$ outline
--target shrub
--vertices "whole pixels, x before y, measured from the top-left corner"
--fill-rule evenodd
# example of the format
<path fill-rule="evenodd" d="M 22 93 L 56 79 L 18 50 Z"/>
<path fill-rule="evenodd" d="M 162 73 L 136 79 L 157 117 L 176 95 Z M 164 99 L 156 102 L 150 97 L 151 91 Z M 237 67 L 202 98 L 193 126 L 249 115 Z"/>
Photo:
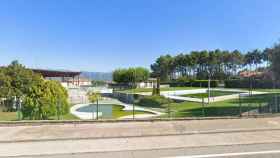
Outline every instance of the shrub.
<path fill-rule="evenodd" d="M 248 79 L 237 79 L 233 80 L 226 80 L 225 83 L 225 87 L 228 88 L 250 88 L 250 80 Z M 251 85 L 252 83 L 252 88 L 273 88 L 274 84 L 273 86 L 273 81 L 271 80 L 261 80 L 257 79 L 259 80 L 252 80 Z M 279 84 L 275 84 L 276 88 L 279 88 L 280 86 Z"/>
<path fill-rule="evenodd" d="M 166 98 L 162 96 L 146 96 L 142 98 L 138 101 L 138 105 L 143 106 L 150 107 L 159 108 L 164 106 L 164 104 L 169 104 L 167 103 L 173 102 L 171 100 Z"/>
<path fill-rule="evenodd" d="M 63 115 L 68 113 L 69 111 L 68 94 L 66 90 L 59 82 L 55 81 L 42 81 L 36 86 L 30 87 L 30 91 L 28 92 L 24 98 L 23 103 L 22 111 L 24 119 L 28 118 L 32 120 L 39 120 L 48 119 L 52 116 L 54 116 L 58 114 Z"/>
<path fill-rule="evenodd" d="M 191 81 L 190 85 L 194 87 L 208 87 L 208 80 L 193 80 L 195 81 Z M 217 87 L 219 82 L 217 81 L 219 80 L 210 80 L 210 86 L 213 87 Z"/>
<path fill-rule="evenodd" d="M 182 82 L 180 83 L 185 82 L 189 82 L 189 79 L 186 77 L 183 76 L 179 77 L 177 80 L 176 78 L 176 82 Z"/>
<path fill-rule="evenodd" d="M 183 82 L 176 82 L 176 81 L 169 83 L 171 87 L 189 87 L 187 86 L 196 87 L 208 87 L 208 80 L 191 80 L 193 81 Z M 210 82 L 210 86 L 213 87 L 218 87 L 218 85 L 219 81 L 217 80 L 211 80 Z"/>

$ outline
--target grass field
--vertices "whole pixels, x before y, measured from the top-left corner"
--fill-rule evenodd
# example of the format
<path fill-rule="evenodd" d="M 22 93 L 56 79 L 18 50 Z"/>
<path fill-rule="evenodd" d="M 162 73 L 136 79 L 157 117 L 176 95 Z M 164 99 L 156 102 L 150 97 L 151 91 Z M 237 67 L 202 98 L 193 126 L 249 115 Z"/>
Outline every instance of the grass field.
<path fill-rule="evenodd" d="M 229 100 L 218 102 L 207 104 L 205 104 L 204 115 L 203 114 L 203 107 L 201 103 L 191 102 L 172 103 L 170 106 L 171 116 L 174 117 L 197 117 L 204 116 L 208 117 L 227 116 L 238 116 L 240 113 L 240 108 L 239 99 L 231 99 L 233 100 Z M 261 95 L 257 95 L 249 97 L 245 97 L 241 99 L 241 106 L 242 112 L 245 112 L 258 108 L 261 104 L 262 106 L 273 100 L 274 95 L 270 94 L 263 94 Z M 167 118 L 168 115 L 163 116 Z M 166 108 L 166 111 L 168 111 L 168 108 Z"/>
<path fill-rule="evenodd" d="M 154 90 L 151 88 L 138 88 L 136 89 L 122 90 L 118 92 L 131 93 L 136 93 L 147 92 L 151 92 Z M 160 88 L 161 91 L 169 91 L 184 90 L 199 89 L 199 87 L 169 87 L 167 88 Z"/>
<path fill-rule="evenodd" d="M 0 121 L 16 121 L 18 119 L 17 114 L 16 112 L 0 112 Z M 62 115 L 61 118 L 63 120 L 78 120 L 80 119 L 75 116 L 69 113 L 70 114 Z M 57 120 L 57 116 L 52 116 L 54 117 L 50 117 L 50 120 Z"/>
<path fill-rule="evenodd" d="M 1 110 L 0 115 L 0 121 L 13 121 L 17 120 L 17 116 L 16 112 L 2 112 Z"/>
<path fill-rule="evenodd" d="M 133 115 L 133 112 L 131 111 L 123 111 L 123 106 L 118 105 L 114 105 L 112 111 L 112 118 L 115 119 L 119 118 L 124 116 Z M 17 113 L 15 112 L 0 112 L 0 121 L 16 121 L 17 119 Z M 79 118 L 75 116 L 70 113 L 68 113 L 68 114 L 60 116 L 60 119 L 63 120 L 80 120 Z M 149 112 L 137 111 L 135 111 L 135 114 L 150 114 Z M 58 118 L 57 116 L 53 116 L 48 119 L 50 120 L 58 120 Z"/>
<path fill-rule="evenodd" d="M 123 109 L 123 106 L 118 105 L 114 105 L 113 107 L 113 111 L 112 112 L 113 118 L 119 118 L 124 116 L 133 115 L 133 111 L 125 111 L 121 110 Z M 150 114 L 149 112 L 137 111 L 135 111 L 135 114 Z"/>
<path fill-rule="evenodd" d="M 212 90 L 210 94 L 211 97 L 215 97 L 227 95 L 238 94 L 239 92 L 223 91 Z M 180 96 L 195 98 L 207 98 L 208 96 L 208 91 L 207 93 L 203 93 L 191 94 L 182 95 Z"/>
<path fill-rule="evenodd" d="M 240 108 L 239 99 L 234 99 L 218 102 L 207 104 L 205 104 L 205 109 L 203 114 L 203 108 L 201 103 L 192 102 L 188 102 L 172 103 L 170 105 L 171 117 L 198 117 L 205 116 L 209 117 L 226 116 L 238 116 Z M 254 95 L 250 97 L 241 98 L 242 112 L 245 112 L 254 109 L 258 108 L 260 105 L 264 105 L 273 100 L 276 95 L 280 95 L 280 93 L 276 94 L 271 93 L 271 94 Z M 132 111 L 123 111 L 122 109 L 123 107 L 119 105 L 114 105 L 112 113 L 114 119 L 125 116 L 132 115 Z M 0 121 L 13 121 L 17 120 L 16 112 L 4 112 L 0 111 Z M 64 120 L 76 120 L 79 119 L 71 114 L 68 114 L 61 117 Z M 164 108 L 159 109 L 159 111 L 164 112 L 168 112 L 168 105 L 165 105 Z M 135 114 L 148 114 L 148 112 L 136 111 L 135 110 Z M 57 117 L 55 116 L 49 119 L 57 119 Z M 166 117 L 169 115 L 167 114 L 161 117 Z"/>

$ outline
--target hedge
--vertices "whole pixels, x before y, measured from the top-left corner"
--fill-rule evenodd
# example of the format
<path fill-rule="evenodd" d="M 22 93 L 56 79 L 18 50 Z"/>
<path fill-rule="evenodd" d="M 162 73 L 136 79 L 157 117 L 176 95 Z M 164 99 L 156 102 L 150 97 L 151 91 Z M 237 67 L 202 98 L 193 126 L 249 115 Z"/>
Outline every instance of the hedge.
<path fill-rule="evenodd" d="M 183 82 L 176 82 L 176 81 L 169 83 L 170 85 L 170 87 L 208 87 L 208 80 L 191 80 L 193 81 Z M 210 86 L 213 87 L 218 87 L 218 85 L 219 81 L 217 80 L 211 80 L 210 82 Z"/>
<path fill-rule="evenodd" d="M 146 96 L 142 98 L 138 101 L 138 103 L 137 104 L 141 106 L 145 106 L 157 108 L 163 107 L 164 104 L 167 104 L 173 101 L 171 100 L 170 100 L 162 96 Z"/>
<path fill-rule="evenodd" d="M 237 79 L 233 80 L 226 80 L 225 83 L 225 87 L 228 88 L 250 88 L 250 82 L 252 85 L 252 88 L 272 88 L 274 87 L 273 82 L 272 80 L 258 80 L 260 79 L 255 80 L 251 80 L 251 82 L 250 81 L 250 79 Z M 275 84 L 276 87 L 274 88 L 279 88 L 280 86 L 279 84 Z"/>

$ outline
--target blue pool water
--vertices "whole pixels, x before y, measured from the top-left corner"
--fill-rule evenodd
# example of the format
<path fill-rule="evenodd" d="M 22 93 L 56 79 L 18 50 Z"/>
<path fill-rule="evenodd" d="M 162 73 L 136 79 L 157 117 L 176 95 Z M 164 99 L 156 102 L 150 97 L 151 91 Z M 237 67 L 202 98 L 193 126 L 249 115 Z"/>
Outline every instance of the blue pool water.
<path fill-rule="evenodd" d="M 102 117 L 108 118 L 112 117 L 113 105 L 109 104 L 99 104 L 98 108 L 98 112 L 101 112 L 102 113 Z M 97 108 L 96 104 L 90 104 L 90 105 L 77 109 L 77 111 L 82 112 L 86 112 L 90 113 L 97 112 Z"/>

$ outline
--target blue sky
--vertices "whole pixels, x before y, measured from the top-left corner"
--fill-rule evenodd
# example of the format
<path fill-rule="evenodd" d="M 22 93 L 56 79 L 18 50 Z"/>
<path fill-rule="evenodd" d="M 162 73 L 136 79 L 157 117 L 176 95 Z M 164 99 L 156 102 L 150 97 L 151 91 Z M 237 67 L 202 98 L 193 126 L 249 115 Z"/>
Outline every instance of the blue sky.
<path fill-rule="evenodd" d="M 5 65 L 16 59 L 29 67 L 40 68 L 61 69 L 95 71 L 110 71 L 118 67 L 141 66 L 149 67 L 158 56 L 165 54 L 176 54 L 193 50 L 212 49 L 218 48 L 222 49 L 247 51 L 257 48 L 262 49 L 270 46 L 279 41 L 280 33 L 280 0 L 275 0 L 0 0 L 0 65 Z"/>

